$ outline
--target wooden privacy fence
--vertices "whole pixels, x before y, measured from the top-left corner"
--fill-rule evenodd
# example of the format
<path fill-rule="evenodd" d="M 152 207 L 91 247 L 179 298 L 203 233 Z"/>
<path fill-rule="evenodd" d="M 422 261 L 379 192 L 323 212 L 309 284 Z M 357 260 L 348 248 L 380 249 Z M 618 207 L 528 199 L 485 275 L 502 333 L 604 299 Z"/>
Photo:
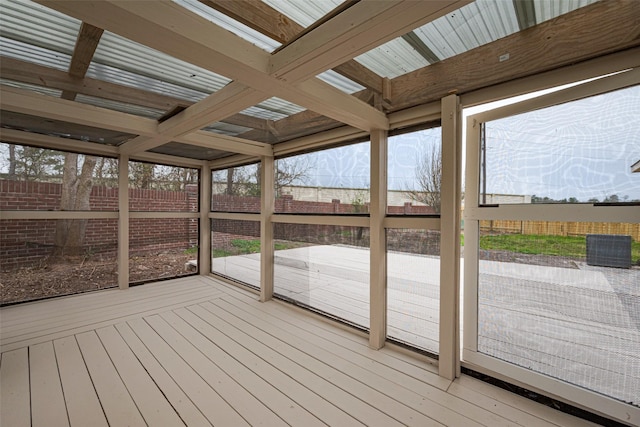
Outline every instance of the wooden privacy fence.
<path fill-rule="evenodd" d="M 496 233 L 514 233 L 532 235 L 584 236 L 592 234 L 630 235 L 634 241 L 640 241 L 640 223 L 603 223 L 581 222 L 559 222 L 537 221 L 492 220 L 480 220 L 480 227 L 481 231 Z"/>

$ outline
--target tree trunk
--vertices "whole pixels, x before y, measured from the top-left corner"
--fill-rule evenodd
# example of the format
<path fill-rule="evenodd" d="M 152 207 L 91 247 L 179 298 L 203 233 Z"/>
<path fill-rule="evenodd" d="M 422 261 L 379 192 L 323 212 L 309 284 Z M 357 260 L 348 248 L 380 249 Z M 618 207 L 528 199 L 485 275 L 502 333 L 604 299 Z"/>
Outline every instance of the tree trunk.
<path fill-rule="evenodd" d="M 90 156 L 85 156 L 81 172 L 78 176 L 78 154 L 67 153 L 65 157 L 60 207 L 61 211 L 90 211 L 90 196 L 93 183 L 92 178 L 97 159 Z M 56 227 L 56 234 L 54 240 L 56 255 L 61 256 L 67 255 L 76 256 L 83 254 L 83 246 L 86 228 L 88 220 L 59 220 Z"/>
<path fill-rule="evenodd" d="M 234 173 L 235 169 L 230 167 L 227 171 L 227 178 L 226 189 L 225 194 L 230 195 L 234 194 L 233 193 L 233 187 Z"/>
<path fill-rule="evenodd" d="M 16 157 L 15 152 L 16 146 L 13 144 L 9 144 L 9 161 L 8 180 L 12 180 L 16 178 Z"/>

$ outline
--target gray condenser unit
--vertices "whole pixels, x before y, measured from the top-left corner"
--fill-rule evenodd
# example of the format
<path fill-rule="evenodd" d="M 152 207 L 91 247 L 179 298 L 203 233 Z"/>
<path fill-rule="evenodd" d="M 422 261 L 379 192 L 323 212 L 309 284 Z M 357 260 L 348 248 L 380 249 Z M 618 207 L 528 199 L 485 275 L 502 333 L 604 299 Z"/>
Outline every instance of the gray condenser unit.
<path fill-rule="evenodd" d="M 632 240 L 631 236 L 621 235 L 610 235 L 588 234 L 586 238 L 586 252 L 588 265 L 612 267 L 625 268 L 630 268 L 632 259 L 631 256 L 631 246 Z"/>

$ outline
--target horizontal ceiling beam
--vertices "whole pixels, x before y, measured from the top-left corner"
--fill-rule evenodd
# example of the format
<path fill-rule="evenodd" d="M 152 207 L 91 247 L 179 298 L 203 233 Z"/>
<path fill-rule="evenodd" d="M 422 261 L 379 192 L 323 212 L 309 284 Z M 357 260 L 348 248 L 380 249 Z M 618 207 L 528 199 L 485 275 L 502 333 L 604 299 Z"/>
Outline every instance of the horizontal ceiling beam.
<path fill-rule="evenodd" d="M 226 15 L 283 44 L 288 43 L 304 31 L 304 27 L 265 3 L 259 0 L 230 1 L 226 0 L 200 0 L 200 2 Z M 382 77 L 354 60 L 350 60 L 333 68 L 334 71 L 349 79 L 378 93 L 382 93 Z"/>
<path fill-rule="evenodd" d="M 151 9 L 146 2 L 89 1 L 71 2 L 59 0 L 37 0 L 42 4 L 58 11 L 165 53 L 169 55 L 233 79 L 269 96 L 276 96 L 362 129 L 385 128 L 388 124 L 385 114 L 362 102 L 357 102 L 349 95 L 338 91 L 329 96 L 330 102 L 315 90 L 307 91 L 307 87 L 299 87 L 287 84 L 267 73 L 270 55 L 249 42 L 172 2 L 155 2 Z M 334 90 L 333 86 L 314 78 L 311 88 L 323 87 L 330 92 Z M 339 96 L 340 102 L 334 102 Z"/>
<path fill-rule="evenodd" d="M 145 151 L 167 143 L 174 140 L 179 141 L 180 137 L 200 129 L 236 112 L 247 108 L 261 102 L 265 99 L 265 95 L 236 82 L 232 82 L 203 100 L 196 103 L 176 115 L 158 125 L 158 134 L 150 138 L 143 136 L 133 139 L 121 145 L 122 153 L 131 153 Z M 247 148 L 254 149 L 253 145 Z"/>
<path fill-rule="evenodd" d="M 73 152 L 95 156 L 116 157 L 120 154 L 117 147 L 109 145 L 95 143 L 91 143 L 59 137 L 18 130 L 2 128 L 0 131 L 0 136 L 3 142 L 8 143 L 25 145 L 54 150 Z M 198 168 L 204 163 L 201 160 L 191 159 L 156 153 L 140 153 L 129 157 L 133 160 L 180 166 Z"/>
<path fill-rule="evenodd" d="M 339 14 L 296 40 L 274 54 L 269 63 L 269 72 L 273 75 L 290 82 L 301 81 L 349 60 L 438 18 L 471 2 L 471 0 L 442 0 L 422 1 L 408 0 L 386 1 L 373 1 L 363 0 L 348 8 Z"/>
<path fill-rule="evenodd" d="M 461 94 L 515 79 L 532 75 L 640 45 L 640 1 L 610 0 L 589 5 L 509 36 L 396 78 L 392 80 L 392 103 L 391 110 L 395 111 L 439 99 L 451 93 Z"/>
<path fill-rule="evenodd" d="M 3 110 L 9 111 L 93 127 L 112 130 L 138 135 L 143 141 L 164 138 L 159 131 L 158 121 L 128 114 L 35 93 L 30 91 L 8 87 L 3 85 L 0 89 L 0 96 Z M 199 132 L 194 135 L 174 137 L 170 140 L 173 141 L 237 153 L 257 155 L 269 155 L 272 151 L 270 145 L 212 133 Z M 119 146 L 122 153 L 137 153 L 135 149 L 123 150 L 121 149 L 133 139 Z"/>
<path fill-rule="evenodd" d="M 103 128 L 137 135 L 154 136 L 158 134 L 158 123 L 154 120 L 72 101 L 60 99 L 26 90 L 14 88 L 3 85 L 0 88 L 0 99 L 2 99 L 2 109 L 15 112 L 99 128 Z"/>
<path fill-rule="evenodd" d="M 177 105 L 190 106 L 194 102 L 132 87 L 117 84 L 87 77 L 80 79 L 73 78 L 67 72 L 8 57 L 3 57 L 0 61 L 0 77 L 4 79 L 46 87 L 129 104 L 165 111 L 169 111 Z M 254 129 L 268 130 L 267 120 L 238 113 L 220 120 L 222 122 Z"/>

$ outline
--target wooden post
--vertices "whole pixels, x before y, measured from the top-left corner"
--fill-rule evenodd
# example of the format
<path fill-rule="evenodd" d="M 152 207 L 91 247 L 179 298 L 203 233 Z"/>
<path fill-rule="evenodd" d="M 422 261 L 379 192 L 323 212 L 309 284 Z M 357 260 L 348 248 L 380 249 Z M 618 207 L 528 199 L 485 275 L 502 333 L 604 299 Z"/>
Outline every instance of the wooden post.
<path fill-rule="evenodd" d="M 379 349 L 383 347 L 386 339 L 387 319 L 387 310 L 386 237 L 383 222 L 386 214 L 387 194 L 387 130 L 373 130 L 371 134 L 371 182 L 370 221 L 370 324 L 369 347 Z"/>
<path fill-rule="evenodd" d="M 451 380 L 458 376 L 460 372 L 459 303 L 460 261 L 460 224 L 461 146 L 461 125 L 459 101 L 457 95 L 451 95 L 442 99 L 442 162 L 441 205 L 440 306 L 439 349 L 439 375 Z"/>
<path fill-rule="evenodd" d="M 269 156 L 263 156 L 260 170 L 261 198 L 260 229 L 261 252 L 260 267 L 261 265 L 260 276 L 261 280 L 260 301 L 264 302 L 272 299 L 274 288 L 274 262 L 273 229 L 272 218 L 274 210 L 274 203 L 275 191 L 274 193 L 275 165 L 274 158 Z"/>
<path fill-rule="evenodd" d="M 119 170 L 118 184 L 119 204 L 118 239 L 117 259 L 118 271 L 118 284 L 120 289 L 127 289 L 129 286 L 129 204 L 128 169 L 129 157 L 126 155 L 120 155 L 118 160 Z"/>
<path fill-rule="evenodd" d="M 200 182 L 199 195 L 200 199 L 199 208 L 200 212 L 199 225 L 199 259 L 198 263 L 200 275 L 209 275 L 211 272 L 211 256 L 212 252 L 211 245 L 211 222 L 209 218 L 209 213 L 211 209 L 212 181 L 211 169 L 206 162 L 200 170 Z"/>

